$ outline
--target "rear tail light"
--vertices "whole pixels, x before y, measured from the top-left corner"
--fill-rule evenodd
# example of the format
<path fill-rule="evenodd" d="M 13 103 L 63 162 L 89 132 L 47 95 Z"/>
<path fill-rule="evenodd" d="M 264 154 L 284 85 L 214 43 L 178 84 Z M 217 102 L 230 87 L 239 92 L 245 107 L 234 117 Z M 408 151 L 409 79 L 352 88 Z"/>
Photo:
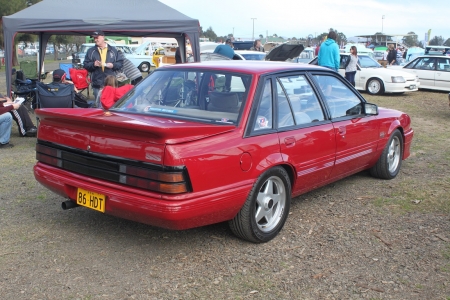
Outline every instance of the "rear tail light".
<path fill-rule="evenodd" d="M 172 194 L 186 193 L 190 191 L 190 185 L 186 169 L 182 167 L 173 168 L 177 171 L 163 171 L 131 165 L 122 162 L 118 163 L 99 161 L 99 159 L 89 158 L 71 153 L 51 147 L 40 144 L 36 144 L 36 159 L 41 162 L 49 165 L 73 172 L 83 174 L 89 176 L 116 182 L 139 188 L 163 193 Z"/>

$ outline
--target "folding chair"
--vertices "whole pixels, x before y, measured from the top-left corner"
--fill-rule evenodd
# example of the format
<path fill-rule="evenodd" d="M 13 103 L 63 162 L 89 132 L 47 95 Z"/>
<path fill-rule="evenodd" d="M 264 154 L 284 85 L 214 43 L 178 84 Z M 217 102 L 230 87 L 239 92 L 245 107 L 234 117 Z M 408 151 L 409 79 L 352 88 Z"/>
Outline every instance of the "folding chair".
<path fill-rule="evenodd" d="M 89 98 L 89 83 L 88 72 L 86 69 L 70 68 L 69 67 L 69 72 L 71 80 L 74 84 L 77 90 L 81 92 L 87 89 L 87 94 Z"/>
<path fill-rule="evenodd" d="M 35 109 L 36 103 L 36 80 L 27 79 L 22 70 L 17 71 L 14 69 L 12 69 L 12 82 L 11 86 L 12 94 L 12 98 L 21 97 L 25 99 L 25 102 L 22 104 L 29 110 Z"/>
<path fill-rule="evenodd" d="M 69 71 L 73 66 L 71 63 L 60 63 L 59 66 L 59 68 L 63 70 L 66 74 L 66 79 L 71 80 L 71 75 Z"/>
<path fill-rule="evenodd" d="M 45 84 L 41 82 L 36 83 L 37 93 L 37 108 L 73 108 L 74 95 L 75 93 L 72 85 L 68 84 L 57 83 L 53 83 Z"/>

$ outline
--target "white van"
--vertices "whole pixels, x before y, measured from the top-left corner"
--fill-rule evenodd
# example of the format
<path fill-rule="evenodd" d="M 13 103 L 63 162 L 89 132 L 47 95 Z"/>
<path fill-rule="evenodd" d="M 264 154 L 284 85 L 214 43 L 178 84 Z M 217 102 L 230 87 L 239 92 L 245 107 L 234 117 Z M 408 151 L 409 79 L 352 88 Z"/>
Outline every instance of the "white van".
<path fill-rule="evenodd" d="M 374 59 L 375 59 L 374 54 L 372 49 L 368 48 L 367 48 L 362 44 L 350 43 L 345 45 L 345 52 L 343 53 L 350 53 L 350 49 L 352 46 L 356 46 L 358 54 L 366 54 L 370 57 Z"/>

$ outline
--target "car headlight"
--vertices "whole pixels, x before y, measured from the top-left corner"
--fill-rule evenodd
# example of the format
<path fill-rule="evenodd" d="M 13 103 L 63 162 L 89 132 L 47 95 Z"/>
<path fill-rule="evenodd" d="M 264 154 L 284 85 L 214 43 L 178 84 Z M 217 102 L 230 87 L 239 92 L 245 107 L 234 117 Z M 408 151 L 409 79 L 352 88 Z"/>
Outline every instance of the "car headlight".
<path fill-rule="evenodd" d="M 407 81 L 401 76 L 392 76 L 391 78 L 393 83 L 404 83 Z"/>

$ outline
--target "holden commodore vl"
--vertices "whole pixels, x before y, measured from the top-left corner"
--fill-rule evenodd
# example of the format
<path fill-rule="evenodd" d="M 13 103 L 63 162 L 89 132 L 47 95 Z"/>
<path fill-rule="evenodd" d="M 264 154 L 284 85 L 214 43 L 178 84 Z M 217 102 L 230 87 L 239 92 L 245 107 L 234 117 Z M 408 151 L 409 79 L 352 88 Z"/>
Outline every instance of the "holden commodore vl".
<path fill-rule="evenodd" d="M 40 120 L 36 150 L 35 178 L 44 186 L 66 199 L 62 204 L 63 208 L 85 207 L 103 213 L 160 227 L 180 230 L 227 221 L 233 233 L 245 240 L 257 243 L 270 241 L 280 232 L 288 217 L 292 198 L 311 190 L 364 170 L 381 179 L 393 179 L 399 174 L 403 159 L 409 158 L 413 132 L 409 115 L 399 111 L 382 108 L 368 102 L 338 73 L 317 66 L 274 62 L 239 61 L 217 61 L 167 66 L 158 69 L 125 95 L 110 110 L 69 108 L 37 109 L 36 113 Z"/>

